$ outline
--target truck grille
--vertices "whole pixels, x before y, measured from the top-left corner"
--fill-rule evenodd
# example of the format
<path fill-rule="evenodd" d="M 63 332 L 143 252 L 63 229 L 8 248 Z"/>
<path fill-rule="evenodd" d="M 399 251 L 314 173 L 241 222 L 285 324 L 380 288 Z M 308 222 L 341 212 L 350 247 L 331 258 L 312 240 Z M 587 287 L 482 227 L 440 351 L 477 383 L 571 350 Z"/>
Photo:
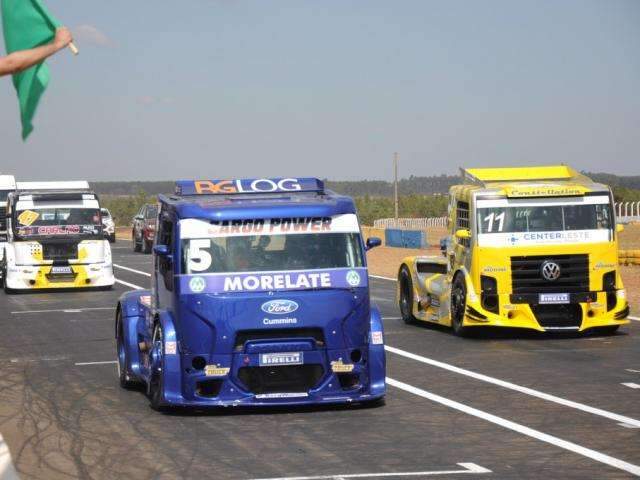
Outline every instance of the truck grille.
<path fill-rule="evenodd" d="M 42 245 L 43 251 L 43 259 L 57 261 L 64 260 L 77 259 L 78 255 L 78 242 L 66 242 L 64 243 L 45 243 Z"/>
<path fill-rule="evenodd" d="M 0 234 L 4 233 L 5 232 L 7 227 L 6 212 L 6 207 L 4 206 L 0 206 Z"/>
<path fill-rule="evenodd" d="M 241 381 L 245 384 L 249 391 L 255 394 L 282 393 L 298 393 L 307 392 L 319 383 L 323 375 L 323 366 L 316 364 L 310 364 L 306 365 L 265 367 L 243 367 L 239 369 L 238 376 Z"/>
<path fill-rule="evenodd" d="M 551 329 L 576 329 L 580 327 L 582 320 L 582 310 L 579 304 L 569 304 L 567 305 L 531 305 L 531 308 L 537 320 L 541 327 Z"/>
<path fill-rule="evenodd" d="M 577 254 L 575 255 L 560 255 L 518 256 L 511 257 L 512 285 L 513 294 L 532 293 L 564 293 L 589 292 L 589 257 L 585 254 Z M 560 275 L 557 279 L 552 281 L 545 279 L 542 275 L 542 264 L 547 261 L 556 263 L 560 268 Z"/>

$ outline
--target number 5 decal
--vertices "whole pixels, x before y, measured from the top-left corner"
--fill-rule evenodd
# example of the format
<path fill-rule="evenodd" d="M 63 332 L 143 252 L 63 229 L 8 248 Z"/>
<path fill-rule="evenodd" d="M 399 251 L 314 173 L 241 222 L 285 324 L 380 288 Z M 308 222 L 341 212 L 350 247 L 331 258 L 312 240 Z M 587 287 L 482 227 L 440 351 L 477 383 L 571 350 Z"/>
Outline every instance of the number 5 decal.
<path fill-rule="evenodd" d="M 208 250 L 211 248 L 211 239 L 193 239 L 189 242 L 188 269 L 192 272 L 200 272 L 208 270 L 210 268 L 212 261 L 212 256 Z"/>

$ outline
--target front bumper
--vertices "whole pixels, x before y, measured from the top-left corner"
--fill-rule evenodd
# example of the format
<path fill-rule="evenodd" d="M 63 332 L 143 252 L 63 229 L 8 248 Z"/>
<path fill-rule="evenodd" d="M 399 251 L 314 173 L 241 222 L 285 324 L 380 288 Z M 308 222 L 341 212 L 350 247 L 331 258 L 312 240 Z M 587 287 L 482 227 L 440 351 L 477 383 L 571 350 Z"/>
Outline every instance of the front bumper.
<path fill-rule="evenodd" d="M 97 263 L 93 264 L 78 264 L 70 265 L 71 274 L 52 274 L 53 265 L 47 265 L 11 266 L 7 268 L 5 283 L 7 288 L 14 290 L 52 289 L 73 288 L 107 287 L 115 284 L 113 269 L 111 263 Z"/>
<path fill-rule="evenodd" d="M 576 312 L 576 325 L 567 326 L 564 310 L 558 305 L 558 320 L 555 326 L 553 319 L 553 305 L 546 305 L 547 311 L 544 316 L 551 319 L 550 323 L 542 320 L 540 310 L 540 304 L 535 301 L 534 297 L 526 298 L 508 294 L 500 294 L 498 299 L 499 309 L 497 314 L 487 310 L 483 307 L 479 299 L 474 302 L 468 301 L 463 326 L 521 328 L 531 329 L 543 332 L 564 331 L 584 331 L 592 328 L 618 326 L 628 324 L 629 306 L 627 302 L 625 290 L 621 289 L 616 292 L 616 299 L 615 306 L 608 308 L 606 291 L 571 294 L 569 303 Z"/>
<path fill-rule="evenodd" d="M 305 352 L 305 364 L 297 366 L 259 366 L 259 354 L 214 355 L 208 362 L 211 368 L 207 375 L 204 370 L 196 371 L 185 367 L 192 364 L 192 356 L 170 355 L 165 356 L 164 372 L 165 398 L 166 405 L 185 406 L 255 406 L 341 404 L 372 401 L 381 398 L 385 395 L 384 345 L 371 345 L 363 351 L 362 359 L 358 362 L 344 361 L 350 354 L 350 350 L 334 350 Z M 270 384 L 258 381 L 248 386 L 246 371 L 256 372 L 264 369 L 264 374 L 253 376 L 264 380 L 273 375 L 280 377 Z M 314 386 L 297 388 L 291 380 L 298 368 L 298 380 L 302 384 L 311 382 Z M 304 374 L 315 372 L 313 378 L 304 378 Z M 288 373 L 279 373 L 288 368 Z"/>

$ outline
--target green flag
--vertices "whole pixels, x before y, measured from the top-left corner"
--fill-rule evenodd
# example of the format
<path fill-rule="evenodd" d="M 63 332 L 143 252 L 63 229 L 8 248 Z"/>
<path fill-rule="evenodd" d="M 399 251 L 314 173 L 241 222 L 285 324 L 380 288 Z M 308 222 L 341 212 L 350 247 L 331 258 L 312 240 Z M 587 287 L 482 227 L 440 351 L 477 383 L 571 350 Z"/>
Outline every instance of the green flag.
<path fill-rule="evenodd" d="M 15 51 L 34 48 L 51 42 L 60 23 L 49 13 L 40 0 L 1 0 L 1 7 L 4 35 L 7 54 Z M 48 66 L 43 62 L 13 76 L 13 83 L 17 91 L 20 109 L 22 125 L 22 139 L 26 139 L 33 129 L 32 121 L 40 99 L 49 82 L 50 76 Z"/>

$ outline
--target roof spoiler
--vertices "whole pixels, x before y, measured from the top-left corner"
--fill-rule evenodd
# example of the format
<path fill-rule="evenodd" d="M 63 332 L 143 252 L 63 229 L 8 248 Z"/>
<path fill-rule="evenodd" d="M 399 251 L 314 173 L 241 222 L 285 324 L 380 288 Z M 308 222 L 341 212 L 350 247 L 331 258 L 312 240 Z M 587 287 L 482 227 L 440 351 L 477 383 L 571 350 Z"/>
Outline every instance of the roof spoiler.
<path fill-rule="evenodd" d="M 460 169 L 464 181 L 468 183 L 480 183 L 482 184 L 496 182 L 521 182 L 544 181 L 567 181 L 573 179 L 579 179 L 583 180 L 587 177 L 577 171 L 565 165 L 556 165 L 554 166 L 514 167 L 492 168 L 476 168 Z"/>

